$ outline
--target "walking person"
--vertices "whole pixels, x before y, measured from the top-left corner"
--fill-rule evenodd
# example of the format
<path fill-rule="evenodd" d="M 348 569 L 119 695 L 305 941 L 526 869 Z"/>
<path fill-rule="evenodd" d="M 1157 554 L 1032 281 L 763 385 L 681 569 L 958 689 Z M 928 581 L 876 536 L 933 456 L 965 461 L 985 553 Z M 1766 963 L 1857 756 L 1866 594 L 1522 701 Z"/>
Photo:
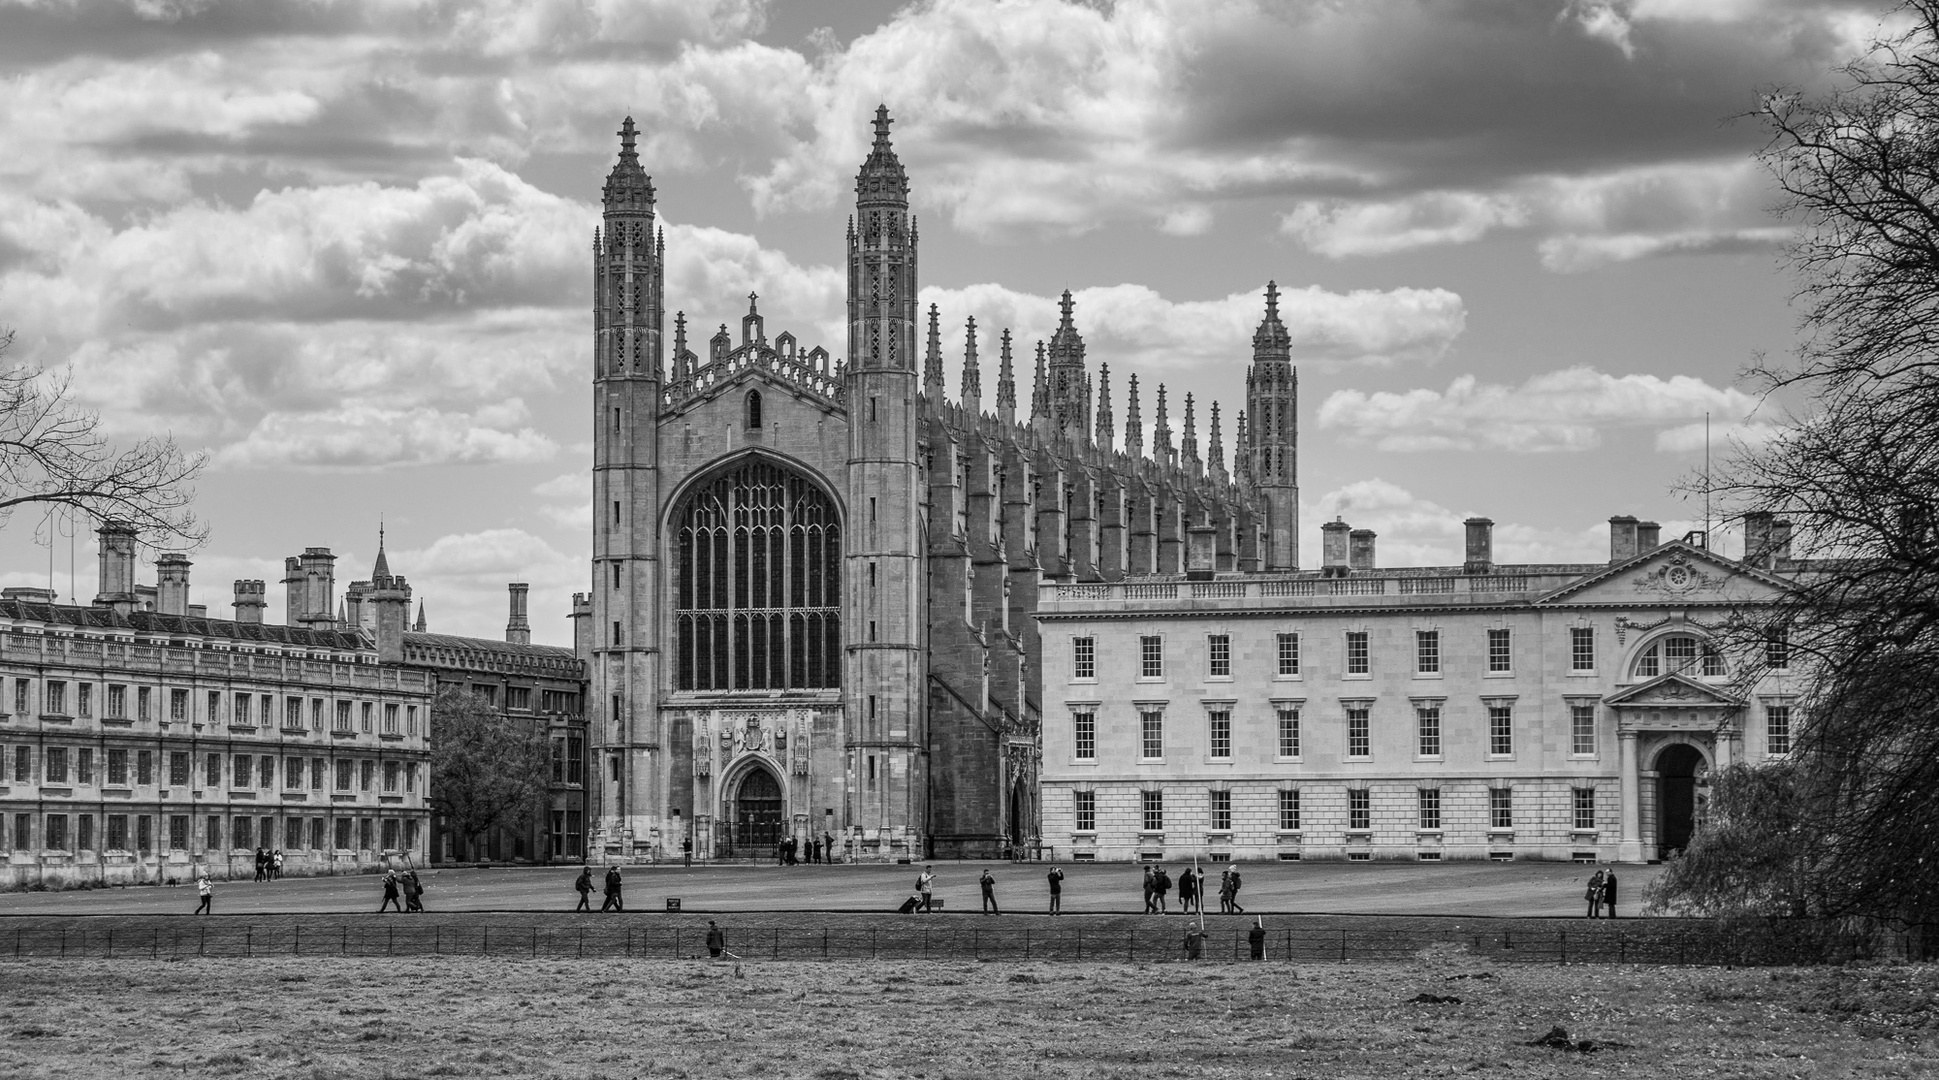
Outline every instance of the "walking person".
<path fill-rule="evenodd" d="M 383 880 L 383 900 L 377 913 L 382 913 L 388 908 L 395 909 L 399 914 L 403 911 L 400 901 L 400 892 L 398 876 L 394 870 L 387 870 Z"/>
<path fill-rule="evenodd" d="M 1203 878 L 1188 867 L 1181 873 L 1178 885 L 1181 913 L 1190 914 L 1195 903 L 1199 903 L 1199 891 Z M 1202 914 L 1202 904 L 1200 908 Z"/>
<path fill-rule="evenodd" d="M 275 849 L 272 854 L 271 880 L 280 880 L 283 875 L 283 869 L 285 856 L 283 849 Z"/>
<path fill-rule="evenodd" d="M 1617 877 L 1612 867 L 1606 867 L 1604 871 L 1603 901 L 1607 909 L 1607 917 L 1612 919 L 1617 917 L 1616 907 L 1617 901 Z"/>
<path fill-rule="evenodd" d="M 254 852 L 255 871 L 254 882 L 266 881 L 268 868 L 268 855 L 267 850 L 259 847 Z"/>
<path fill-rule="evenodd" d="M 986 867 L 979 878 L 984 914 L 1000 914 L 994 894 L 995 879 L 990 870 Z"/>
<path fill-rule="evenodd" d="M 1229 880 L 1229 901 L 1230 913 L 1239 914 L 1245 913 L 1245 909 L 1238 903 L 1238 897 L 1242 884 L 1241 872 L 1235 867 L 1231 870 Z"/>
<path fill-rule="evenodd" d="M 423 887 L 417 872 L 413 869 L 406 872 L 402 883 L 406 903 L 405 910 L 409 912 L 421 913 L 425 910 L 421 901 Z"/>
<path fill-rule="evenodd" d="M 1153 886 L 1158 913 L 1168 914 L 1167 895 L 1172 885 L 1171 879 L 1168 873 L 1160 866 L 1155 872 Z"/>
<path fill-rule="evenodd" d="M 1606 878 L 1606 870 L 1599 868 L 1589 880 L 1584 895 L 1588 905 L 1586 917 L 1595 918 L 1599 916 L 1604 896 L 1604 886 Z"/>
<path fill-rule="evenodd" d="M 932 892 L 934 875 L 930 867 L 926 865 L 918 877 L 917 892 L 920 899 L 919 909 L 927 913 L 933 913 L 933 901 Z"/>
<path fill-rule="evenodd" d="M 1049 915 L 1061 915 L 1061 896 L 1064 874 L 1059 867 L 1053 864 L 1048 873 L 1049 895 Z"/>
<path fill-rule="evenodd" d="M 604 900 L 601 911 L 624 911 L 623 900 L 623 883 L 621 873 L 618 866 L 611 866 L 604 877 Z"/>
<path fill-rule="evenodd" d="M 718 926 L 714 920 L 709 920 L 706 938 L 706 945 L 711 959 L 719 959 L 725 949 L 725 935 L 723 930 Z"/>
<path fill-rule="evenodd" d="M 197 889 L 199 897 L 199 903 L 194 915 L 212 914 L 212 898 L 213 886 L 208 876 L 206 868 L 198 870 Z"/>
<path fill-rule="evenodd" d="M 1231 870 L 1229 866 L 1222 871 L 1218 894 L 1220 906 L 1220 913 L 1229 914 L 1231 910 Z"/>
<path fill-rule="evenodd" d="M 1154 867 L 1147 865 L 1144 869 L 1143 891 L 1144 901 L 1144 914 L 1151 914 L 1156 912 Z"/>
<path fill-rule="evenodd" d="M 575 880 L 574 887 L 579 896 L 578 906 L 573 911 L 578 912 L 582 911 L 587 912 L 591 911 L 589 900 L 590 894 L 593 890 L 592 873 L 590 866 L 586 866 Z"/>

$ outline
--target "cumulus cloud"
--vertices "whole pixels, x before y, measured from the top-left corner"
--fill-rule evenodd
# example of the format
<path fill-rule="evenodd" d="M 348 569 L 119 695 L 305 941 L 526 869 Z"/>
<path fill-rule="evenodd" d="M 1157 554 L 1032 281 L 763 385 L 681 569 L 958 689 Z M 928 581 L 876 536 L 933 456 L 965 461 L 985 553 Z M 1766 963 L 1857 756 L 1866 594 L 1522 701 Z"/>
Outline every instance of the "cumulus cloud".
<path fill-rule="evenodd" d="M 456 415 L 428 409 L 394 410 L 364 404 L 300 415 L 269 413 L 242 439 L 221 449 L 215 462 L 228 467 L 362 469 L 431 464 L 518 464 L 550 460 L 559 450 L 555 441 L 528 426 L 511 426 L 524 417 L 523 403 L 516 399 L 471 415 Z"/>
<path fill-rule="evenodd" d="M 1671 428 L 1682 433 L 1709 412 L 1721 425 L 1742 423 L 1759 405 L 1750 394 L 1730 387 L 1716 387 L 1692 376 L 1661 377 L 1643 374 L 1613 376 L 1583 366 L 1534 376 L 1519 386 L 1481 383 L 1473 374 L 1457 377 L 1444 392 L 1423 388 L 1404 392 L 1337 390 L 1323 402 L 1316 416 L 1321 427 L 1341 430 L 1348 439 L 1371 441 L 1378 449 L 1395 451 L 1498 450 L 1527 453 L 1589 450 L 1599 446 L 1606 431 L 1619 428 Z M 1686 434 L 1659 436 L 1659 450 L 1685 450 Z"/>
<path fill-rule="evenodd" d="M 416 599 L 424 603 L 430 631 L 489 638 L 502 638 L 508 614 L 507 584 L 520 581 L 530 585 L 529 613 L 535 640 L 567 645 L 571 643 L 569 616 L 572 592 L 584 592 L 589 585 L 588 552 L 575 550 L 563 551 L 543 538 L 522 528 L 502 528 L 439 535 L 423 546 L 392 546 L 386 556 L 393 570 L 408 577 Z"/>

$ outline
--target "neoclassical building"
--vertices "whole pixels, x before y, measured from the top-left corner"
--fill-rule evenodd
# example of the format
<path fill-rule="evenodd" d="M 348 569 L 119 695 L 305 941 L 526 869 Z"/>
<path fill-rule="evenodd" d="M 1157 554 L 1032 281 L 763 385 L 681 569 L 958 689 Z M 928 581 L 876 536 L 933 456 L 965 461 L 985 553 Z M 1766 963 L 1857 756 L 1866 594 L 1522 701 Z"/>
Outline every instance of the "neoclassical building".
<path fill-rule="evenodd" d="M 656 197 L 626 120 L 593 246 L 594 529 L 592 579 L 583 638 L 590 665 L 592 848 L 610 859 L 674 854 L 690 838 L 701 855 L 767 854 L 783 835 L 832 837 L 855 858 L 976 854 L 1038 843 L 1042 654 L 1034 616 L 1044 580 L 1096 584 L 1185 570 L 1186 523 L 1205 523 L 1213 563 L 1228 571 L 1288 571 L 1296 565 L 1296 379 L 1272 292 L 1255 342 L 1247 405 L 1228 470 L 1216 404 L 1202 455 L 1194 400 L 1186 395 L 1177 443 L 1160 386 L 1148 448 L 1135 375 L 1130 377 L 1120 442 L 1105 363 L 1092 372 L 1068 293 L 1053 338 L 1036 344 L 1027 405 L 1021 407 L 1010 331 L 979 339 L 972 322 L 958 395 L 945 394 L 938 312 L 918 310 L 918 235 L 907 174 L 893 149 L 887 108 L 879 109 L 845 237 L 848 330 L 842 358 L 786 332 L 770 335 L 753 295 L 738 326 L 690 343 L 685 315 L 664 312 L 665 241 L 655 225 Z M 980 347 L 997 353 L 993 398 L 983 398 Z"/>
<path fill-rule="evenodd" d="M 1043 772 L 1044 844 L 1073 860 L 1240 859 L 1494 859 L 1655 860 L 1688 842 L 1710 770 L 1789 754 L 1798 686 L 1784 641 L 1745 644 L 1733 620 L 1774 600 L 1808 565 L 1790 558 L 1787 524 L 1753 514 L 1742 559 L 1707 550 L 1701 533 L 1659 544 L 1657 525 L 1613 517 L 1609 561 L 1582 565 L 1499 565 L 1492 560 L 1492 522 L 1470 518 L 1462 566 L 1379 568 L 1373 532 L 1326 523 L 1320 570 L 1292 574 L 1219 572 L 1203 559 L 1186 573 L 1108 584 L 1048 583 L 1037 607 L 1047 665 Z"/>

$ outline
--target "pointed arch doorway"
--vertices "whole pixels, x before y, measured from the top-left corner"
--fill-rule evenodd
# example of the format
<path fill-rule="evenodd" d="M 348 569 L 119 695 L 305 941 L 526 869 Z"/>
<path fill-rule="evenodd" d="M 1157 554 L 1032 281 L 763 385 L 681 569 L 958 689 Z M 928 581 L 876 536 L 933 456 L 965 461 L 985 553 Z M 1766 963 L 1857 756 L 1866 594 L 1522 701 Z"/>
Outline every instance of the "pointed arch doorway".
<path fill-rule="evenodd" d="M 736 853 L 763 855 L 772 849 L 782 838 L 784 816 L 783 793 L 778 780 L 769 769 L 757 766 L 749 770 L 736 787 L 733 803 L 732 818 Z"/>

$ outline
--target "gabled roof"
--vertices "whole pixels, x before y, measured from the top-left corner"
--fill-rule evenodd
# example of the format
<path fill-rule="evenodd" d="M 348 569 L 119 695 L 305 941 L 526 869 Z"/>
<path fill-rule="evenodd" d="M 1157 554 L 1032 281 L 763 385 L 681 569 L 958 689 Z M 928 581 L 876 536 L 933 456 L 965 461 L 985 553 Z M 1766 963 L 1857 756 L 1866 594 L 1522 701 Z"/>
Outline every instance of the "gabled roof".
<path fill-rule="evenodd" d="M 1788 592 L 1794 587 L 1788 580 L 1681 540 L 1672 540 L 1549 592 L 1535 600 L 1539 605 L 1582 600 L 1587 592 L 1633 575 L 1639 570 L 1654 564 L 1660 564 L 1655 572 L 1636 578 L 1636 590 L 1658 593 L 1650 602 L 1674 601 L 1679 594 L 1694 598 L 1699 590 L 1735 579 L 1755 582 L 1777 592 Z M 1690 572 L 1683 575 L 1673 574 L 1672 565 L 1690 568 Z M 1743 603 L 1743 599 L 1717 597 L 1717 602 Z M 1716 579 L 1707 571 L 1719 571 L 1725 576 Z M 1626 596 L 1625 603 L 1636 603 L 1634 596 Z"/>
<path fill-rule="evenodd" d="M 1713 706 L 1742 707 L 1746 702 L 1742 699 L 1680 673 L 1672 672 L 1605 697 L 1601 703 L 1612 706 L 1656 706 L 1682 708 Z"/>

